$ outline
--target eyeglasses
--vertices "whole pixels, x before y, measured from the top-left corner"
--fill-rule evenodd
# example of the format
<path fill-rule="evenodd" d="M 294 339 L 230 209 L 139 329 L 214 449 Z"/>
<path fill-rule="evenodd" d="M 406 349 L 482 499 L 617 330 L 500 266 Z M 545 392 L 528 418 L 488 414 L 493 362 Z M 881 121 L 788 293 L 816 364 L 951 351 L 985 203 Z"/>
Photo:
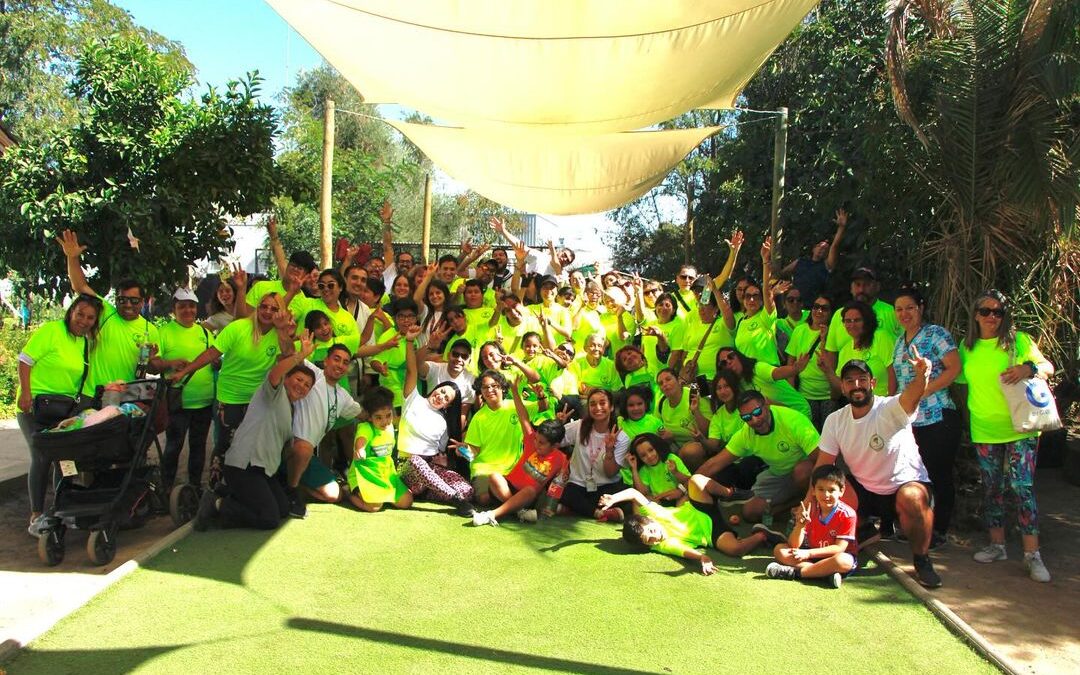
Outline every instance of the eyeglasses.
<path fill-rule="evenodd" d="M 761 416 L 763 413 L 763 408 L 760 406 L 756 407 L 748 413 L 740 414 L 740 418 L 745 422 L 757 417 Z"/>
<path fill-rule="evenodd" d="M 501 385 L 494 383 L 488 383 L 481 386 L 481 391 L 492 391 L 501 390 Z"/>
<path fill-rule="evenodd" d="M 789 296 L 785 298 L 785 301 L 789 303 L 801 303 L 802 301 L 801 297 L 797 296 Z"/>
<path fill-rule="evenodd" d="M 827 304 L 816 303 L 812 305 L 812 311 L 829 311 L 831 308 L 831 306 Z"/>
<path fill-rule="evenodd" d="M 338 284 L 333 281 L 329 282 L 318 282 L 316 285 L 319 290 L 334 289 L 338 288 Z"/>
<path fill-rule="evenodd" d="M 465 352 L 457 351 L 453 351 L 449 354 L 452 358 L 456 358 L 464 360 L 469 358 L 470 354 Z"/>
<path fill-rule="evenodd" d="M 415 319 L 417 315 L 411 312 L 401 312 L 397 314 L 396 313 L 395 318 L 398 319 Z"/>
<path fill-rule="evenodd" d="M 123 305 L 128 304 L 133 305 L 137 305 L 143 301 L 143 298 L 138 296 L 134 297 L 130 296 L 118 296 L 116 303 L 118 305 Z"/>
<path fill-rule="evenodd" d="M 681 274 L 677 276 L 679 277 L 677 278 L 687 280 L 691 280 L 694 278 L 693 275 L 683 274 Z"/>
<path fill-rule="evenodd" d="M 986 318 L 992 315 L 1000 319 L 1005 317 L 1005 310 L 1002 308 L 993 308 L 981 307 L 976 310 L 978 316 Z"/>
<path fill-rule="evenodd" d="M 744 293 L 743 297 L 745 301 L 746 300 L 759 300 L 763 297 L 761 293 Z"/>
<path fill-rule="evenodd" d="M 842 320 L 844 325 L 850 325 L 861 324 L 864 320 L 860 316 L 856 318 L 846 318 Z"/>

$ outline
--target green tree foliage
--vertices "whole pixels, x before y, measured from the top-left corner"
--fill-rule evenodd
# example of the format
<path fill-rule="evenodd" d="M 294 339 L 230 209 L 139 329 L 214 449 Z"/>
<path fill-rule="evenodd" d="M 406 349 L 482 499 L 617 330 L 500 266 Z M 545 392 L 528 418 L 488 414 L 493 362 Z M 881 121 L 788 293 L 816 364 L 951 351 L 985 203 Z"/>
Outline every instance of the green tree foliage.
<path fill-rule="evenodd" d="M 243 216 L 267 209 L 276 184 L 272 142 L 276 122 L 273 109 L 257 102 L 258 75 L 230 83 L 223 94 L 211 89 L 197 101 L 180 96 L 192 84 L 189 72 L 136 38 L 118 36 L 86 45 L 68 90 L 80 112 L 76 127 L 56 133 L 47 143 L 17 145 L 0 159 L 0 262 L 21 272 L 28 287 L 51 296 L 67 288 L 62 255 L 52 240 L 64 228 L 74 229 L 88 248 L 83 261 L 93 271 L 90 283 L 103 292 L 121 278 L 134 277 L 154 290 L 185 280 L 193 261 L 220 257 L 232 248 L 230 233 L 224 226 L 226 215 Z M 128 229 L 141 242 L 137 252 L 129 245 Z"/>
<path fill-rule="evenodd" d="M 79 101 L 68 96 L 67 87 L 74 75 L 79 53 L 86 42 L 115 34 L 139 38 L 177 67 L 191 70 L 180 45 L 135 24 L 128 13 L 104 0 L 0 0 L 0 119 L 26 143 L 33 144 L 47 140 L 56 130 L 73 126 L 77 120 Z"/>

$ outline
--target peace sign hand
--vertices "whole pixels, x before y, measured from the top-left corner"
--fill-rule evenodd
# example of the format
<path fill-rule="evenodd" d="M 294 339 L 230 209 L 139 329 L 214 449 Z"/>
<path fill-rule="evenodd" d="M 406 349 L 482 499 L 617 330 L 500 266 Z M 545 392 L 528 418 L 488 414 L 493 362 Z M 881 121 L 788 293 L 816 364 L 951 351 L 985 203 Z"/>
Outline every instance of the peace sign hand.
<path fill-rule="evenodd" d="M 911 357 L 906 359 L 909 364 L 913 366 L 916 377 L 924 379 L 924 381 L 928 381 L 931 368 L 931 364 L 930 360 L 920 355 L 916 346 L 912 344 L 909 349 Z"/>
<path fill-rule="evenodd" d="M 564 404 L 562 408 L 556 413 L 556 417 L 559 422 L 565 424 L 569 420 L 573 413 L 572 409 L 568 405 Z"/>

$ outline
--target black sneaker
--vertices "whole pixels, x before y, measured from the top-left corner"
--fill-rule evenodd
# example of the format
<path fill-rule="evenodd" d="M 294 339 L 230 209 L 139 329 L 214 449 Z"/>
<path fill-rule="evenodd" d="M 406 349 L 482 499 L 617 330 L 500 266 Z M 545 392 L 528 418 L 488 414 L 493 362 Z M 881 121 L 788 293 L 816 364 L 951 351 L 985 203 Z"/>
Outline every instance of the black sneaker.
<path fill-rule="evenodd" d="M 217 515 L 218 511 L 216 503 L 218 496 L 211 490 L 206 490 L 201 496 L 198 509 L 195 516 L 192 520 L 192 526 L 195 531 L 203 532 L 207 529 L 212 518 Z"/>
<path fill-rule="evenodd" d="M 776 562 L 772 562 L 767 565 L 766 570 L 766 575 L 770 578 L 789 580 L 797 580 L 799 576 L 797 568 Z"/>
<path fill-rule="evenodd" d="M 730 496 L 724 497 L 725 496 L 718 497 L 717 501 L 732 504 L 749 502 L 754 496 L 753 490 L 731 488 L 732 492 Z"/>
<path fill-rule="evenodd" d="M 857 543 L 860 549 L 873 545 L 880 541 L 882 536 L 877 526 L 872 522 L 866 522 L 858 526 L 856 534 Z"/>
<path fill-rule="evenodd" d="M 472 504 L 467 500 L 460 498 L 455 498 L 450 503 L 456 508 L 458 515 L 468 518 L 472 517 L 476 511 Z"/>
<path fill-rule="evenodd" d="M 787 537 L 780 532 L 771 529 L 762 523 L 752 525 L 751 532 L 759 532 L 765 534 L 765 544 L 771 548 L 781 544 L 787 543 Z"/>
<path fill-rule="evenodd" d="M 307 515 L 307 509 L 303 497 L 298 493 L 300 492 L 294 490 L 288 494 L 289 500 L 289 517 L 296 519 L 305 519 Z"/>
<path fill-rule="evenodd" d="M 928 556 L 915 556 L 914 561 L 914 565 L 916 578 L 921 585 L 927 588 L 937 588 L 942 586 L 942 582 L 940 577 L 936 572 L 930 559 Z"/>

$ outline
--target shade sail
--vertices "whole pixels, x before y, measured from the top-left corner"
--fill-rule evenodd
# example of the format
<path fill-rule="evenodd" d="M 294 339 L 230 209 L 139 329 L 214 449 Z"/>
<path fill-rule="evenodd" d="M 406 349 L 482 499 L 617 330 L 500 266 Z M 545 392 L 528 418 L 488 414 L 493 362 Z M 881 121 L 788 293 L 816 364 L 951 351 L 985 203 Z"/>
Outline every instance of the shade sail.
<path fill-rule="evenodd" d="M 641 129 L 679 115 L 693 108 L 730 108 L 736 96 L 765 59 L 817 2 L 812 0 L 334 0 L 267 0 L 269 4 L 357 88 L 369 103 L 397 103 L 469 128 L 508 125 L 535 127 L 551 133 L 603 133 Z"/>
<path fill-rule="evenodd" d="M 579 136 L 550 134 L 517 130 L 453 128 L 386 120 L 420 147 L 427 156 L 451 176 L 491 199 L 522 211 L 563 215 L 598 212 L 615 208 L 640 196 L 656 185 L 695 147 L 723 127 L 599 134 Z"/>

